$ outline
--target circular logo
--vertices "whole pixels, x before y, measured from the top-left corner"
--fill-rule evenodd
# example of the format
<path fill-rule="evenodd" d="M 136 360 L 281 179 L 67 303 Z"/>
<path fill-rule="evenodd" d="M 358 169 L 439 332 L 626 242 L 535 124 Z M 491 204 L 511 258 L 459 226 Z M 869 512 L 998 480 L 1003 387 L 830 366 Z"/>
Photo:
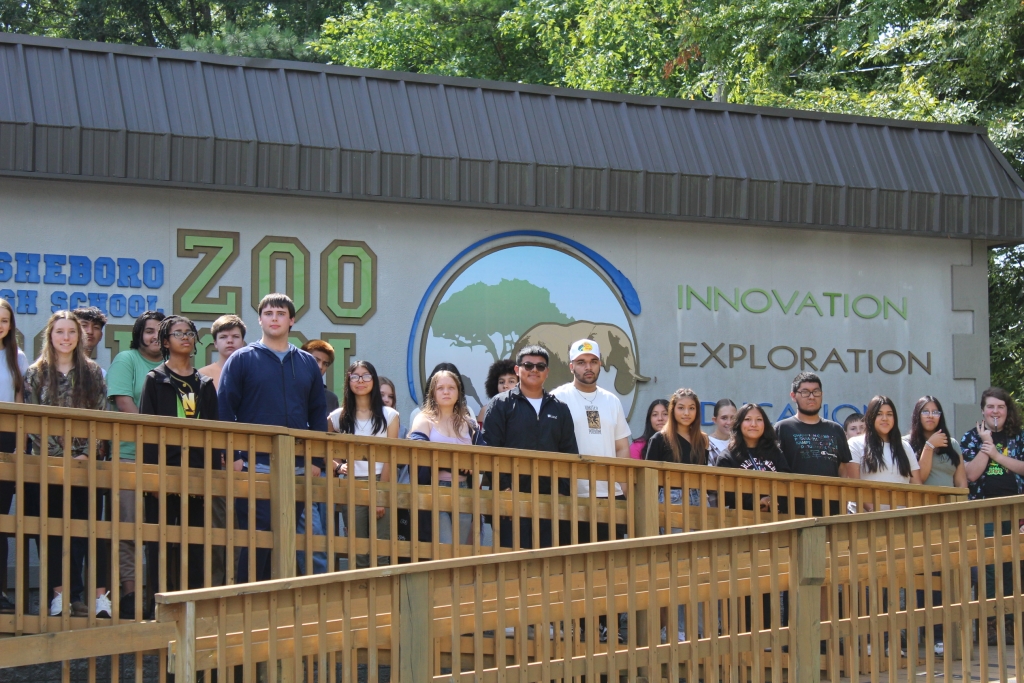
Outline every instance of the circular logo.
<path fill-rule="evenodd" d="M 622 292 L 623 280 L 629 296 L 635 299 L 635 292 L 619 271 L 612 272 L 618 282 L 610 282 L 602 268 L 612 268 L 606 261 L 597 267 L 585 255 L 562 244 L 531 241 L 494 246 L 475 255 L 456 258 L 435 282 L 433 301 L 425 317 L 419 341 L 419 370 L 414 395 L 420 394 L 430 370 L 441 362 L 454 363 L 462 374 L 469 406 L 475 414 L 489 400 L 484 387 L 490 365 L 498 360 L 511 359 L 525 346 L 539 344 L 550 352 L 550 374 L 544 388 L 550 390 L 573 379 L 569 365 L 570 345 L 584 338 L 595 342 L 579 344 L 583 353 L 601 349 L 602 370 L 597 384 L 619 396 L 627 416 L 632 412 L 638 382 L 649 379 L 640 374 L 636 340 Z"/>

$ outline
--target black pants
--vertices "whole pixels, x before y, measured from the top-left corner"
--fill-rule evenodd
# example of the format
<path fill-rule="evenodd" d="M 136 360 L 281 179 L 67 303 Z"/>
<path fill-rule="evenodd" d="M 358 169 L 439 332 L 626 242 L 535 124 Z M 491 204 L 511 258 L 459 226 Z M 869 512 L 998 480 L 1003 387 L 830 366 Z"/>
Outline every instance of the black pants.
<path fill-rule="evenodd" d="M 181 557 L 181 543 L 167 543 L 166 571 L 167 583 L 166 590 L 171 591 L 200 588 L 204 587 L 204 546 L 201 542 L 188 544 L 188 567 L 187 586 L 183 587 L 180 573 Z M 144 549 L 146 556 L 148 585 L 152 587 L 153 592 L 159 592 L 159 544 L 154 542 L 145 542 Z M 189 496 L 188 502 L 189 527 L 204 527 L 205 502 L 203 496 Z M 168 526 L 181 526 L 181 496 L 177 494 L 166 494 L 166 522 Z M 144 493 L 144 522 L 148 524 L 159 524 L 159 493 Z"/>
<path fill-rule="evenodd" d="M 578 524 L 578 538 L 580 543 L 588 543 L 592 541 L 591 534 L 591 525 L 589 521 L 580 521 Z M 609 535 L 610 527 L 609 523 L 596 523 L 597 536 L 596 541 L 598 542 L 612 540 Z M 628 532 L 628 526 L 621 524 L 615 524 L 615 540 L 625 539 Z M 615 496 L 615 500 L 626 500 L 625 495 Z"/>
<path fill-rule="evenodd" d="M 65 606 L 76 601 L 83 601 L 85 565 L 88 551 L 88 540 L 84 537 L 71 537 L 70 542 L 70 583 L 63 595 Z M 41 597 L 40 603 L 45 608 L 54 587 L 62 584 L 62 535 L 50 535 L 48 539 L 47 578 L 47 593 Z M 71 487 L 70 509 L 71 519 L 84 520 L 89 519 L 88 489 L 84 487 Z M 47 515 L 51 519 L 61 519 L 63 514 L 63 485 L 49 484 L 48 489 Z M 24 508 L 26 516 L 40 516 L 41 498 L 39 484 L 25 482 L 24 487 L 25 495 Z M 101 568 L 97 565 L 97 576 L 98 586 L 105 583 Z M 26 547 L 25 556 L 29 555 Z"/>

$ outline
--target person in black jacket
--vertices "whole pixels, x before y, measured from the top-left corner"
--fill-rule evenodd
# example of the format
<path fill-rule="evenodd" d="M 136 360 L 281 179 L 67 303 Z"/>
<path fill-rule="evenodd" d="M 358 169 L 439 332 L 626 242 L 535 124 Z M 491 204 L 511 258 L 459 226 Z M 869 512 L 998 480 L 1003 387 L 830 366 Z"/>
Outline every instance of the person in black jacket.
<path fill-rule="evenodd" d="M 517 355 L 515 370 L 519 380 L 519 385 L 494 397 L 487 406 L 480 438 L 482 443 L 491 446 L 564 453 L 579 454 L 570 407 L 543 389 L 549 373 L 549 357 L 545 348 L 535 345 L 523 348 Z M 520 518 L 520 547 L 533 549 L 532 523 L 530 519 Z M 500 521 L 500 544 L 504 547 L 513 547 L 512 518 L 502 517 Z M 551 520 L 540 520 L 540 547 L 549 547 L 553 544 Z M 518 491 L 523 494 L 532 492 L 531 475 L 520 475 Z M 538 486 L 540 495 L 552 494 L 550 477 L 538 477 Z M 570 521 L 559 526 L 560 540 L 567 544 L 571 538 Z M 502 474 L 499 478 L 500 490 L 507 491 L 512 489 L 511 474 Z M 562 495 L 569 495 L 569 479 L 559 479 L 558 492 Z"/>
<path fill-rule="evenodd" d="M 212 379 L 199 373 L 192 363 L 198 334 L 195 326 L 187 317 L 169 316 L 160 324 L 159 341 L 165 361 L 148 373 L 143 384 L 139 413 L 181 418 L 219 420 L 217 391 Z M 204 565 L 203 544 L 189 543 L 188 589 L 203 587 Z M 181 590 L 179 544 L 168 544 L 167 590 Z M 188 496 L 189 527 L 204 527 L 204 499 L 201 493 Z M 181 524 L 181 502 L 179 494 L 167 494 L 166 517 L 168 524 Z M 158 544 L 146 543 L 149 584 L 154 587 L 158 569 Z M 201 468 L 207 467 L 207 456 L 204 446 L 189 446 L 186 467 Z M 145 501 L 145 522 L 157 523 L 159 519 L 159 501 L 157 496 L 147 494 Z M 183 466 L 181 446 L 166 445 L 164 456 L 166 467 Z M 159 445 L 146 443 L 143 448 L 143 461 L 147 464 L 158 464 L 160 460 Z M 209 455 L 209 467 L 223 469 L 223 451 L 214 449 Z M 202 533 L 195 533 L 199 541 Z"/>

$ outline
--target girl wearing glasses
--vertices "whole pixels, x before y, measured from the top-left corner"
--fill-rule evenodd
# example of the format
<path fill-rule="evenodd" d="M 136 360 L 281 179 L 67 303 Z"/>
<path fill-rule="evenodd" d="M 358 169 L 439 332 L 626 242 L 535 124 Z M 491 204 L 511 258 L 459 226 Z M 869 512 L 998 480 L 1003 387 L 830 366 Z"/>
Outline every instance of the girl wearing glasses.
<path fill-rule="evenodd" d="M 967 488 L 968 483 L 960 446 L 956 439 L 951 436 L 947 428 L 941 405 L 937 398 L 929 395 L 918 399 L 913 411 L 909 442 L 918 459 L 921 479 L 925 485 Z"/>
<path fill-rule="evenodd" d="M 216 388 L 212 379 L 199 373 L 193 362 L 196 349 L 197 330 L 187 317 L 171 315 L 160 323 L 158 339 L 164 362 L 149 372 L 143 383 L 139 409 L 140 414 L 207 420 L 219 420 L 219 407 Z M 167 543 L 167 590 L 191 589 L 204 587 L 204 549 L 199 531 L 193 536 L 201 542 L 188 544 L 188 577 L 179 577 L 180 544 Z M 185 466 L 202 469 L 208 465 L 204 446 L 189 446 L 186 464 L 180 446 L 166 445 L 164 454 L 160 454 L 158 444 L 148 443 L 143 445 L 143 461 L 148 464 L 158 464 L 162 457 L 168 467 Z M 205 518 L 204 498 L 200 495 L 190 495 L 186 501 L 190 527 L 203 527 Z M 180 494 L 167 494 L 166 517 L 168 525 L 180 525 L 182 502 Z M 153 586 L 158 585 L 158 544 L 146 543 L 148 575 Z M 159 497 L 155 494 L 145 496 L 145 522 L 156 523 L 159 518 Z M 210 453 L 209 467 L 223 470 L 223 452 L 219 450 Z"/>
<path fill-rule="evenodd" d="M 357 360 L 348 365 L 342 407 L 332 412 L 328 417 L 328 431 L 369 437 L 398 438 L 400 427 L 400 417 L 396 410 L 384 404 L 380 379 L 373 364 L 364 360 Z M 348 507 L 344 506 L 343 511 L 345 526 L 349 529 L 355 529 L 356 538 L 369 538 L 370 510 L 368 506 L 355 506 L 355 520 L 349 519 Z M 351 463 L 335 460 L 334 465 L 336 476 L 343 477 L 351 473 L 357 481 L 369 481 L 369 464 L 365 459 Z M 390 540 L 390 515 L 386 507 L 374 507 L 376 539 Z M 378 481 L 390 481 L 390 472 L 386 462 L 376 461 L 373 474 Z M 369 555 L 361 554 L 356 557 L 357 568 L 369 567 Z M 390 564 L 390 556 L 384 555 L 377 558 L 378 565 Z"/>

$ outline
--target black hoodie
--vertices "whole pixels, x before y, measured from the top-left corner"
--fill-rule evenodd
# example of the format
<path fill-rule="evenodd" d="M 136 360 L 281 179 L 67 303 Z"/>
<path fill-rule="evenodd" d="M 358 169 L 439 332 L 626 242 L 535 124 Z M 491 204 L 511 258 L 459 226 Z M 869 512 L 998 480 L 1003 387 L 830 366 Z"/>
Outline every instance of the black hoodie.
<path fill-rule="evenodd" d="M 140 413 L 170 417 L 179 417 L 178 408 L 179 394 L 170 377 L 171 372 L 165 362 L 148 373 L 144 381 L 140 401 Z M 219 412 L 217 391 L 212 379 L 193 370 L 199 381 L 199 391 L 196 400 L 196 418 L 206 420 L 219 420 Z M 205 459 L 204 446 L 189 446 L 189 467 L 203 468 Z M 169 445 L 166 448 L 166 465 L 171 466 L 181 466 L 181 447 Z M 158 464 L 159 445 L 147 443 L 144 447 L 144 464 Z M 221 460 L 223 449 L 213 449 L 213 469 L 222 469 Z"/>

